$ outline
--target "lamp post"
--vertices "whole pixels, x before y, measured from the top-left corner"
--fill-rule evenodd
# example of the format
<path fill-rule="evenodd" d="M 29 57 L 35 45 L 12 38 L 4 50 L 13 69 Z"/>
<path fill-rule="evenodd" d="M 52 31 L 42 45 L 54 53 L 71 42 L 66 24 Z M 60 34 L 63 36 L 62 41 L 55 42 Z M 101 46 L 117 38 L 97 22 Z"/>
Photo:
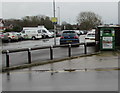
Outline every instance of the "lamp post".
<path fill-rule="evenodd" d="M 55 18 L 55 0 L 53 0 L 53 14 Z"/>
<path fill-rule="evenodd" d="M 60 7 L 56 7 L 58 8 L 58 22 L 60 26 Z"/>
<path fill-rule="evenodd" d="M 56 26 L 54 22 L 54 45 L 56 45 Z M 55 0 L 53 0 L 53 13 L 55 19 Z"/>

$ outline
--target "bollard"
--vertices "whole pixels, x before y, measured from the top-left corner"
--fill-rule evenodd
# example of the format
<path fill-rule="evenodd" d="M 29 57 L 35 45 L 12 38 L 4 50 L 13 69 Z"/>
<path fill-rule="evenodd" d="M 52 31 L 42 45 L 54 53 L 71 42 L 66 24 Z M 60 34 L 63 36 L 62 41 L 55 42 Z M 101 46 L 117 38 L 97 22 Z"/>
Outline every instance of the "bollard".
<path fill-rule="evenodd" d="M 95 52 L 98 52 L 99 50 L 99 41 L 96 41 L 95 44 Z"/>
<path fill-rule="evenodd" d="M 10 63 L 9 58 L 9 50 L 7 50 L 6 55 L 6 67 L 9 67 L 9 61 Z"/>
<path fill-rule="evenodd" d="M 53 60 L 53 46 L 50 46 L 50 59 Z"/>
<path fill-rule="evenodd" d="M 71 44 L 69 44 L 68 51 L 68 57 L 71 57 Z"/>
<path fill-rule="evenodd" d="M 30 53 L 31 49 L 32 48 L 28 48 L 28 63 L 31 64 L 31 51 Z"/>
<path fill-rule="evenodd" d="M 87 54 L 87 44 L 85 42 L 84 47 L 84 54 Z"/>

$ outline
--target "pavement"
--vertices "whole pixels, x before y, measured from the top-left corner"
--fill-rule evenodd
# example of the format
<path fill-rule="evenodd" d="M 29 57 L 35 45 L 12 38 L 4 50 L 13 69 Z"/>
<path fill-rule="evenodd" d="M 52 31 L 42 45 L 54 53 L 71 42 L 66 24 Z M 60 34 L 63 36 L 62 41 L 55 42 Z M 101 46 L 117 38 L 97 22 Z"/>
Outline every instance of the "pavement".
<path fill-rule="evenodd" d="M 101 54 L 91 56 L 81 57 L 74 59 L 67 60 L 55 63 L 47 64 L 39 66 L 32 67 L 24 69 L 19 70 L 15 70 L 8 72 L 2 73 L 2 90 L 5 91 L 118 91 L 118 75 L 119 67 L 118 65 L 119 61 L 119 57 L 120 53 L 119 52 L 111 51 L 104 51 L 100 53 Z"/>

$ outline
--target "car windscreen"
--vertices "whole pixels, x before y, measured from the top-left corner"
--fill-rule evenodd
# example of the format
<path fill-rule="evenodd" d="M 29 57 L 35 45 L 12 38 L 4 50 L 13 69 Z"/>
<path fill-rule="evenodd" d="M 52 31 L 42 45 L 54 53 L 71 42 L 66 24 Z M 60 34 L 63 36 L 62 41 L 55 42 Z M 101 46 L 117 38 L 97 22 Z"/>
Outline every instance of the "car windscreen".
<path fill-rule="evenodd" d="M 76 33 L 73 31 L 66 31 L 62 33 L 62 36 L 72 36 L 70 37 L 76 36 Z"/>

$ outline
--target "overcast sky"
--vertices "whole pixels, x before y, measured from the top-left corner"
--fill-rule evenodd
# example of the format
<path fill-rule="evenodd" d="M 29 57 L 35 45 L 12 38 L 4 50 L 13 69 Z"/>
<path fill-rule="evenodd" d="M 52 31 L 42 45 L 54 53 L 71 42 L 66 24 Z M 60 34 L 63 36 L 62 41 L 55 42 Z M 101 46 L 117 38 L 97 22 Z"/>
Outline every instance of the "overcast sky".
<path fill-rule="evenodd" d="M 57 14 L 60 13 L 60 19 L 61 22 L 64 21 L 68 22 L 72 24 L 76 23 L 76 19 L 78 15 L 80 12 L 89 11 L 93 12 L 97 14 L 102 17 L 103 22 L 106 23 L 110 23 L 117 24 L 118 22 L 118 2 L 72 2 L 74 1 L 70 2 L 60 2 L 56 1 L 56 17 L 59 15 Z M 6 19 L 12 18 L 19 19 L 25 16 L 30 16 L 41 15 L 45 15 L 51 17 L 53 17 L 53 4 L 54 3 L 46 1 L 48 2 L 2 2 L 2 16 L 5 20 Z M 59 11 L 58 13 L 58 7 L 60 7 L 60 12 Z"/>

